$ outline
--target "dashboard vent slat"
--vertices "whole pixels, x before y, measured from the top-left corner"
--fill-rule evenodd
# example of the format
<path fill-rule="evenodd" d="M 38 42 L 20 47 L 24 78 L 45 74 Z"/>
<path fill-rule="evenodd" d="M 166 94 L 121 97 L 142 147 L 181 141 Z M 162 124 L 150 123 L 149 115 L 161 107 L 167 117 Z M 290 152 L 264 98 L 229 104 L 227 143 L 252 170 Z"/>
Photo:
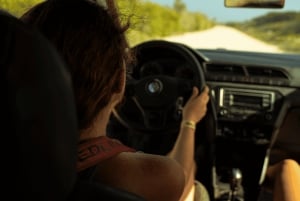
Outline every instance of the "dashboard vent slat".
<path fill-rule="evenodd" d="M 229 63 L 205 63 L 204 67 L 206 79 L 209 81 L 217 81 L 237 83 L 247 83 L 263 85 L 284 86 L 290 86 L 290 78 L 287 72 L 283 68 L 279 67 L 260 66 L 252 65 L 233 64 Z"/>
<path fill-rule="evenodd" d="M 245 73 L 242 66 L 239 66 L 227 64 L 226 65 L 222 64 L 207 64 L 206 67 L 206 72 L 210 74 L 219 75 L 227 75 L 240 76 L 244 76 L 245 74 Z"/>
<path fill-rule="evenodd" d="M 258 67 L 260 68 L 254 67 L 248 67 L 247 70 L 250 77 L 256 76 L 255 77 L 259 76 L 260 77 L 273 78 L 277 78 L 288 79 L 288 77 L 280 70 L 273 69 L 264 67 Z"/>

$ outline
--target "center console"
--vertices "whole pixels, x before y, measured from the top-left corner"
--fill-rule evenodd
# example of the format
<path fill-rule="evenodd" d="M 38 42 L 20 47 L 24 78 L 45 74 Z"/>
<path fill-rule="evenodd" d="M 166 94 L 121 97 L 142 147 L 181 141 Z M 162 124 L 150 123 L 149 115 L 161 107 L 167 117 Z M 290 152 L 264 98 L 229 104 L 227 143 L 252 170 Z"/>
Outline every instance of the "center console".
<path fill-rule="evenodd" d="M 217 137 L 230 138 L 233 140 L 250 141 L 256 143 L 267 143 L 271 136 L 272 128 L 276 119 L 276 117 L 279 111 L 282 98 L 281 94 L 275 91 L 250 88 L 246 89 L 230 87 L 217 87 L 213 89 L 217 107 L 218 128 Z"/>
<path fill-rule="evenodd" d="M 216 200 L 234 200 L 228 198 L 236 192 L 236 200 L 244 200 L 245 196 L 245 201 L 256 200 L 259 192 L 256 188 L 258 185 L 264 159 L 265 153 L 270 141 L 273 130 L 273 126 L 281 105 L 282 95 L 274 90 L 267 90 L 260 88 L 242 88 L 225 86 L 227 87 L 217 87 L 213 88 L 213 94 L 217 108 L 217 130 L 215 144 L 215 164 L 214 177 L 216 190 L 215 195 Z M 238 170 L 243 176 L 243 180 L 241 180 L 238 190 L 233 191 L 232 183 L 234 178 L 233 172 Z"/>

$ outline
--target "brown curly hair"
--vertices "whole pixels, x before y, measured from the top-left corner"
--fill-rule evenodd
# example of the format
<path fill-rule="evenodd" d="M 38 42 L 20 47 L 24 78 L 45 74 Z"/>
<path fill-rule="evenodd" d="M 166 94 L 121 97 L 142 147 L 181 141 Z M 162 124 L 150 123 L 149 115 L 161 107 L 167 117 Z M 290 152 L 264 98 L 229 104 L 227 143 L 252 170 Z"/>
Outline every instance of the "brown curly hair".
<path fill-rule="evenodd" d="M 108 104 L 113 93 L 119 91 L 121 82 L 120 78 L 123 71 L 124 61 L 127 64 L 133 61 L 125 35 L 128 25 L 122 26 L 118 18 L 117 10 L 111 11 L 93 1 L 85 0 L 74 0 L 72 1 L 45 1 L 35 6 L 26 12 L 21 18 L 22 20 L 38 29 L 54 44 L 66 63 L 71 73 L 75 96 L 77 111 L 78 124 L 80 130 L 88 128 L 102 109 Z"/>

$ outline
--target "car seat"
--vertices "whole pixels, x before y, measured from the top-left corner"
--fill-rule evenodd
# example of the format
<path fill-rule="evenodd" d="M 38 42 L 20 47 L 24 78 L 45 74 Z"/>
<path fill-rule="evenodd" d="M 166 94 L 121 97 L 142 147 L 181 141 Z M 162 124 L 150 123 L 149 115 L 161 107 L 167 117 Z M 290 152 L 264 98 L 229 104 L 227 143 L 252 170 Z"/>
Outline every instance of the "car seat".
<path fill-rule="evenodd" d="M 285 159 L 292 159 L 296 161 L 300 164 L 300 94 L 297 90 L 295 92 L 288 94 L 283 101 L 280 111 L 277 117 L 275 122 L 274 129 L 266 155 L 264 165 L 262 170 L 261 177 L 259 183 L 262 184 L 265 178 L 266 169 L 268 165 L 272 165 L 276 163 Z"/>
<path fill-rule="evenodd" d="M 1 100 L 2 158 L 2 187 L 2 197 L 6 197 L 10 200 L 37 200 L 41 201 L 52 200 L 80 200 L 84 201 L 91 200 L 106 200 L 139 201 L 144 199 L 130 193 L 92 182 L 79 180 L 76 173 L 77 143 L 78 138 L 76 113 L 70 76 L 63 61 L 56 52 L 54 48 L 39 32 L 28 27 L 15 17 L 1 9 L 0 14 L 0 45 L 1 89 L 2 96 Z"/>
<path fill-rule="evenodd" d="M 292 159 L 300 163 L 300 93 L 296 91 L 288 95 L 287 95 L 284 101 L 280 112 L 278 116 L 276 124 L 278 128 L 272 137 L 271 145 L 272 145 L 270 152 L 270 164 L 274 164 L 283 159 Z"/>

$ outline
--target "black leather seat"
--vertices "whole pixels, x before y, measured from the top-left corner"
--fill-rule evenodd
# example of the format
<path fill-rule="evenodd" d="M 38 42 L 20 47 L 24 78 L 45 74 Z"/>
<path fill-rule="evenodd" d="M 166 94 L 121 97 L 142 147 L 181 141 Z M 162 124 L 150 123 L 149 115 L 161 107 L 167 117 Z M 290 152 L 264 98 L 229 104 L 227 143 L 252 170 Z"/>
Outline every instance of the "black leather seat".
<path fill-rule="evenodd" d="M 292 159 L 296 161 L 300 164 L 300 93 L 296 91 L 295 92 L 288 94 L 283 101 L 283 103 L 274 125 L 274 130 L 270 142 L 269 146 L 266 153 L 264 164 L 262 169 L 261 176 L 259 183 L 261 184 L 264 182 L 266 171 L 268 165 L 272 165 L 276 163 L 285 159 Z"/>
<path fill-rule="evenodd" d="M 76 170 L 77 142 L 78 138 L 75 107 L 72 88 L 69 74 L 64 66 L 63 62 L 51 45 L 42 35 L 26 26 L 16 18 L 0 10 L 0 37 L 1 97 L 1 104 L 2 162 L 2 180 L 4 186 L 2 196 L 10 200 L 37 200 L 41 201 L 52 200 L 98 200 L 123 200 L 143 200 L 138 197 L 129 193 L 91 182 L 78 180 Z"/>
<path fill-rule="evenodd" d="M 76 179 L 75 162 L 76 164 L 76 145 L 77 141 L 76 116 L 72 90 L 70 82 L 70 78 L 62 62 L 54 50 L 44 38 L 35 31 L 31 30 L 15 18 L 2 12 L 0 16 L 1 36 L 0 35 L 1 45 L 0 53 L 1 77 L 2 105 L 3 107 L 2 114 L 5 118 L 1 123 L 2 130 L 7 130 L 2 143 L 8 143 L 12 147 L 6 156 L 7 172 L 8 177 L 7 185 L 8 189 L 15 189 L 15 193 L 10 195 L 20 197 L 24 200 L 62 200 L 68 196 L 74 186 Z"/>
<path fill-rule="evenodd" d="M 300 92 L 295 92 L 286 96 L 282 107 L 277 119 L 276 125 L 276 129 L 272 137 L 270 153 L 270 164 L 273 164 L 283 159 L 291 159 L 295 160 L 300 164 Z"/>

